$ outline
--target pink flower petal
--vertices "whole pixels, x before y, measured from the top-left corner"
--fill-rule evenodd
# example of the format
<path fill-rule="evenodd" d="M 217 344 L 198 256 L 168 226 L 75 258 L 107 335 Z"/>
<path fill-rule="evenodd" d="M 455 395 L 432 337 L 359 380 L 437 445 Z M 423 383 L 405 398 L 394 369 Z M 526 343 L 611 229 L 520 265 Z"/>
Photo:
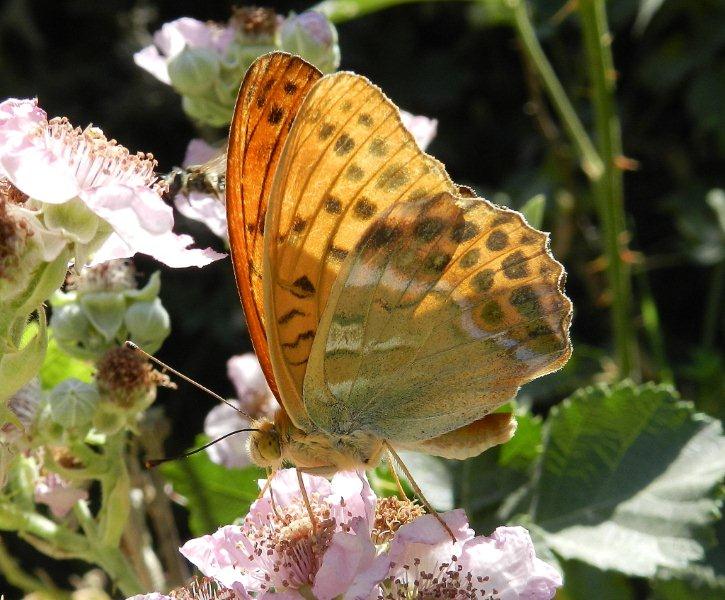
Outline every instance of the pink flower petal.
<path fill-rule="evenodd" d="M 21 151 L 4 153 L 0 152 L 0 167 L 15 186 L 20 190 L 32 198 L 41 200 L 48 203 L 63 203 L 78 195 L 80 189 L 75 175 L 64 160 L 60 159 L 50 150 L 40 147 L 25 146 Z"/>
<path fill-rule="evenodd" d="M 354 517 L 362 517 L 372 527 L 375 515 L 376 495 L 370 486 L 364 473 L 352 471 L 336 472 L 331 481 L 332 492 L 328 502 L 335 502 L 339 504 L 344 504 L 346 511 Z"/>
<path fill-rule="evenodd" d="M 237 567 L 249 565 L 248 557 L 239 546 L 244 545 L 247 541 L 240 526 L 230 526 L 221 527 L 213 534 L 190 540 L 180 548 L 180 552 L 206 576 L 215 578 L 223 585 L 231 588 L 239 585 L 241 577 L 241 570 Z"/>
<path fill-rule="evenodd" d="M 399 111 L 403 124 L 413 136 L 421 149 L 425 150 L 437 134 L 437 120 L 420 115 L 414 115 L 405 111 Z"/>
<path fill-rule="evenodd" d="M 372 569 L 376 556 L 375 547 L 371 541 L 368 522 L 364 519 L 357 517 L 350 524 L 353 533 L 338 532 L 334 535 L 331 543 L 324 555 L 322 564 L 315 577 L 315 582 L 312 590 L 314 597 L 320 600 L 331 600 L 341 594 L 346 598 L 369 598 L 373 589 L 380 583 L 387 573 L 387 559 L 382 566 L 378 563 Z"/>
<path fill-rule="evenodd" d="M 208 194 L 196 191 L 192 191 L 187 194 L 181 193 L 177 193 L 174 198 L 174 205 L 181 214 L 193 220 L 201 222 L 205 225 L 216 235 L 226 241 L 228 236 L 226 212 L 226 208 L 223 202 L 223 196 L 221 199 L 214 194 Z"/>
<path fill-rule="evenodd" d="M 182 166 L 186 167 L 190 166 L 203 164 L 215 157 L 219 155 L 220 151 L 218 147 L 213 146 L 202 139 L 194 138 L 188 143 Z"/>
<path fill-rule="evenodd" d="M 142 68 L 167 85 L 171 85 L 171 81 L 169 76 L 166 59 L 162 57 L 155 45 L 150 45 L 133 54 L 133 58 L 136 65 Z"/>
<path fill-rule="evenodd" d="M 34 498 L 36 503 L 46 504 L 54 516 L 60 518 L 65 516 L 70 511 L 77 501 L 87 499 L 88 495 L 87 491 L 73 486 L 55 474 L 49 474 L 42 478 L 36 485 L 34 492 Z"/>
<path fill-rule="evenodd" d="M 246 450 L 246 442 L 249 435 L 246 431 L 219 441 L 205 450 L 212 462 L 223 465 L 228 468 L 242 468 L 249 465 L 251 461 Z M 249 426 L 249 422 L 237 411 L 225 404 L 218 404 L 207 415 L 204 422 L 204 433 L 213 440 L 233 431 Z M 234 405 L 239 406 L 239 401 L 231 400 Z"/>
<path fill-rule="evenodd" d="M 240 400 L 244 400 L 248 396 L 261 397 L 259 396 L 268 397 L 272 396 L 264 374 L 255 353 L 245 353 L 245 354 L 233 356 L 227 362 L 227 375 L 234 385 L 237 396 Z"/>

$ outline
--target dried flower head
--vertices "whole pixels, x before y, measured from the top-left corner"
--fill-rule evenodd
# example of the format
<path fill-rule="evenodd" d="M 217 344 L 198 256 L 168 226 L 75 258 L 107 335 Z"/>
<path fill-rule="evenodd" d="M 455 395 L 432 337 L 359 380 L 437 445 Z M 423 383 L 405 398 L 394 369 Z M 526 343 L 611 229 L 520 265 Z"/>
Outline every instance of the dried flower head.
<path fill-rule="evenodd" d="M 70 273 L 66 280 L 66 290 L 74 290 L 82 293 L 103 292 L 120 292 L 136 288 L 136 271 L 132 261 L 125 259 L 118 259 L 109 261 L 82 269 L 80 273 Z"/>
<path fill-rule="evenodd" d="M 23 194 L 5 178 L 0 178 L 0 279 L 7 278 L 10 271 L 17 267 L 21 251 L 28 237 L 32 236 L 33 232 L 27 220 L 14 214 L 8 205 L 13 204 L 19 204 L 24 201 Z"/>
<path fill-rule="evenodd" d="M 250 6 L 245 7 L 236 7 L 233 12 L 231 19 L 231 23 L 235 24 L 246 36 L 273 36 L 278 27 L 280 19 L 273 9 Z"/>
<path fill-rule="evenodd" d="M 402 499 L 395 497 L 387 497 L 378 499 L 375 511 L 375 519 L 372 534 L 372 539 L 375 544 L 382 544 L 391 541 L 399 528 L 404 525 L 413 521 L 425 513 L 425 509 L 415 501 L 407 499 Z"/>
<path fill-rule="evenodd" d="M 97 364 L 96 380 L 99 392 L 120 408 L 128 409 L 137 406 L 139 401 L 148 397 L 154 398 L 157 385 L 172 386 L 167 376 L 155 371 L 144 357 L 132 349 L 125 347 L 115 347 L 106 352 Z"/>

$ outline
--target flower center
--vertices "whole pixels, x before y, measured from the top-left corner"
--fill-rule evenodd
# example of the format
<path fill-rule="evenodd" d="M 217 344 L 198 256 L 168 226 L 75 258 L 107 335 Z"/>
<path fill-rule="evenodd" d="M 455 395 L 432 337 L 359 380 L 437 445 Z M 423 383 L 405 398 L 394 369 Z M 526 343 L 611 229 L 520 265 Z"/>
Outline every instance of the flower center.
<path fill-rule="evenodd" d="M 425 510 L 415 502 L 407 499 L 402 500 L 396 497 L 385 497 L 378 500 L 376 504 L 374 525 L 372 533 L 372 539 L 374 544 L 382 544 L 392 540 L 396 531 L 403 525 L 412 521 L 426 513 Z"/>
<path fill-rule="evenodd" d="M 108 261 L 92 267 L 83 268 L 79 275 L 71 273 L 66 280 L 68 290 L 77 290 L 81 292 L 118 292 L 137 288 L 136 279 L 136 272 L 132 262 L 124 259 Z"/>
<path fill-rule="evenodd" d="M 384 586 L 383 594 L 379 596 L 379 600 L 430 600 L 439 599 L 462 600 L 472 599 L 485 600 L 495 600 L 499 597 L 498 590 L 488 585 L 489 577 L 474 576 L 471 572 L 466 572 L 463 566 L 459 564 L 457 556 L 452 555 L 450 561 L 437 563 L 434 567 L 427 569 L 423 566 L 419 558 L 415 558 L 412 564 L 404 564 L 398 575 L 393 578 L 388 585 Z"/>
<path fill-rule="evenodd" d="M 87 189 L 115 183 L 119 183 L 131 186 L 153 186 L 157 180 L 153 170 L 157 164 L 152 154 L 138 153 L 133 155 L 125 148 L 112 139 L 108 140 L 99 128 L 89 126 L 84 129 L 74 128 L 66 117 L 58 117 L 50 120 L 39 132 L 47 148 L 56 156 L 60 157 L 74 169 L 81 188 Z"/>
<path fill-rule="evenodd" d="M 248 558 L 258 563 L 264 574 L 264 580 L 259 587 L 263 589 L 297 589 L 303 586 L 313 584 L 315 575 L 321 566 L 322 558 L 331 541 L 336 528 L 336 521 L 332 515 L 329 506 L 313 496 L 309 499 L 317 528 L 313 528 L 307 507 L 300 501 L 285 507 L 279 507 L 267 516 L 267 523 L 258 524 L 249 519 L 245 523 L 246 533 L 253 545 L 253 555 Z"/>

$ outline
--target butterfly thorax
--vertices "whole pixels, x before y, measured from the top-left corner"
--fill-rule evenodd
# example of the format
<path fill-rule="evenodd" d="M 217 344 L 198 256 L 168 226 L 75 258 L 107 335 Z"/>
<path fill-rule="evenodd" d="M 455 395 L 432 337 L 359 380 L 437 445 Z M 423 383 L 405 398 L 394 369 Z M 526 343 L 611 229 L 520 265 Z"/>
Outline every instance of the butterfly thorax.
<path fill-rule="evenodd" d="M 322 431 L 307 432 L 295 426 L 284 411 L 278 411 L 275 415 L 274 420 L 262 419 L 253 424 L 256 430 L 249 436 L 248 449 L 252 460 L 261 467 L 280 468 L 284 462 L 320 475 L 333 474 L 338 471 L 374 468 L 379 463 L 383 448 L 383 441 L 369 433 L 355 432 L 349 435 L 331 435 Z"/>

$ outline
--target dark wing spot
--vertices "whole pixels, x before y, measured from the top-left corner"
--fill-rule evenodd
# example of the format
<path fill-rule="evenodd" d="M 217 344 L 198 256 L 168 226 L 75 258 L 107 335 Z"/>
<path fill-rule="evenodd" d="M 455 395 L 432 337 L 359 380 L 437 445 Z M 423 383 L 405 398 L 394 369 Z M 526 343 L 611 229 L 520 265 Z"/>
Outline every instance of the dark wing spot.
<path fill-rule="evenodd" d="M 331 245 L 329 249 L 329 253 L 332 259 L 342 262 L 348 255 L 348 251 L 342 248 L 339 248 L 333 245 Z"/>
<path fill-rule="evenodd" d="M 530 232 L 525 232 L 520 238 L 520 243 L 524 245 L 531 245 L 536 243 L 537 241 L 537 236 Z"/>
<path fill-rule="evenodd" d="M 261 93 L 257 98 L 256 103 L 257 108 L 262 108 L 266 102 L 266 95 L 265 93 Z"/>
<path fill-rule="evenodd" d="M 342 209 L 342 204 L 340 200 L 334 197 L 330 196 L 325 202 L 324 207 L 325 211 L 331 214 L 340 214 Z"/>
<path fill-rule="evenodd" d="M 295 233 L 300 233 L 305 229 L 307 222 L 307 221 L 299 217 L 295 217 L 293 222 L 292 229 Z"/>
<path fill-rule="evenodd" d="M 309 339 L 313 339 L 315 336 L 315 330 L 308 330 L 299 334 L 298 334 L 293 342 L 285 342 L 281 344 L 283 347 L 290 348 L 295 348 L 303 341 Z"/>
<path fill-rule="evenodd" d="M 334 145 L 334 150 L 337 155 L 342 156 L 352 151 L 355 146 L 355 142 L 347 133 L 342 133 L 336 141 Z"/>
<path fill-rule="evenodd" d="M 409 176 L 408 169 L 395 164 L 387 167 L 379 177 L 376 184 L 377 188 L 390 192 L 406 184 L 409 180 Z"/>
<path fill-rule="evenodd" d="M 415 225 L 413 232 L 416 238 L 424 242 L 432 242 L 441 232 L 445 225 L 444 221 L 437 217 L 429 217 L 418 221 Z"/>
<path fill-rule="evenodd" d="M 367 127 L 371 127 L 373 125 L 374 121 L 372 117 L 369 114 L 365 113 L 361 113 L 358 117 L 358 123 L 363 126 Z"/>
<path fill-rule="evenodd" d="M 361 239 L 358 247 L 368 246 L 369 248 L 378 249 L 397 239 L 400 233 L 398 229 L 385 224 L 381 224 L 379 225 L 370 227 Z"/>
<path fill-rule="evenodd" d="M 494 230 L 489 236 L 486 242 L 487 248 L 492 251 L 500 251 L 504 249 L 508 244 L 508 235 L 504 231 L 498 230 Z"/>
<path fill-rule="evenodd" d="M 346 172 L 346 176 L 349 180 L 354 181 L 360 181 L 364 176 L 364 170 L 356 164 L 351 164 L 348 168 Z"/>
<path fill-rule="evenodd" d="M 306 275 L 303 275 L 293 282 L 293 287 L 298 292 L 293 291 L 297 296 L 302 298 L 307 297 L 313 295 L 316 291 L 315 287 Z"/>
<path fill-rule="evenodd" d="M 276 124 L 280 123 L 284 115 L 284 111 L 282 107 L 277 105 L 273 105 L 268 115 L 267 120 L 270 124 Z"/>
<path fill-rule="evenodd" d="M 376 205 L 368 200 L 366 197 L 361 197 L 356 203 L 353 210 L 353 213 L 355 217 L 361 220 L 367 220 L 371 218 L 375 213 L 377 209 Z"/>
<path fill-rule="evenodd" d="M 261 236 L 264 234 L 264 230 L 266 218 L 266 210 L 265 210 L 260 213 L 258 221 L 258 230 Z"/>
<path fill-rule="evenodd" d="M 388 150 L 386 141 L 380 138 L 374 138 L 371 142 L 369 148 L 369 152 L 375 156 L 380 157 L 385 156 Z"/>
<path fill-rule="evenodd" d="M 525 285 L 511 292 L 509 300 L 511 304 L 519 313 L 528 318 L 533 318 L 542 312 L 538 296 L 534 288 L 528 285 Z"/>
<path fill-rule="evenodd" d="M 468 241 L 476 236 L 480 233 L 480 229 L 477 224 L 469 221 L 465 221 L 455 226 L 451 234 L 451 239 L 457 243 Z"/>
<path fill-rule="evenodd" d="M 441 252 L 433 252 L 426 259 L 425 265 L 427 269 L 437 273 L 442 273 L 450 262 L 452 257 L 449 253 Z"/>
<path fill-rule="evenodd" d="M 335 129 L 335 125 L 328 123 L 324 123 L 321 127 L 319 131 L 319 139 L 324 140 L 328 139 L 333 133 Z"/>
<path fill-rule="evenodd" d="M 289 311 L 283 315 L 279 317 L 277 321 L 279 325 L 284 325 L 297 316 L 304 316 L 305 313 L 295 308 L 294 308 Z"/>
<path fill-rule="evenodd" d="M 460 262 L 461 268 L 468 269 L 474 266 L 478 261 L 480 257 L 480 250 L 477 248 L 473 248 L 467 252 L 461 257 Z"/>
<path fill-rule="evenodd" d="M 475 274 L 472 280 L 473 287 L 480 293 L 486 293 L 493 285 L 495 273 L 492 269 L 485 269 Z"/>
<path fill-rule="evenodd" d="M 505 258 L 502 263 L 504 275 L 510 279 L 518 279 L 523 278 L 529 275 L 529 270 L 525 261 L 528 260 L 521 251 L 516 251 Z"/>
<path fill-rule="evenodd" d="M 268 92 L 274 84 L 275 83 L 275 79 L 271 78 L 267 80 L 266 80 L 263 85 L 262 87 L 264 92 Z"/>
<path fill-rule="evenodd" d="M 514 218 L 513 213 L 503 212 L 499 214 L 492 220 L 491 225 L 494 227 L 504 224 L 510 223 Z"/>
<path fill-rule="evenodd" d="M 503 318 L 503 311 L 500 305 L 494 300 L 490 300 L 483 305 L 480 314 L 484 321 L 490 324 L 497 324 L 501 322 Z"/>
<path fill-rule="evenodd" d="M 344 112 L 348 112 L 352 107 L 352 102 L 348 100 L 345 100 L 341 106 L 341 110 Z"/>
<path fill-rule="evenodd" d="M 287 81 L 284 85 L 284 92 L 289 95 L 292 95 L 297 91 L 298 87 L 295 83 L 291 81 Z"/>

